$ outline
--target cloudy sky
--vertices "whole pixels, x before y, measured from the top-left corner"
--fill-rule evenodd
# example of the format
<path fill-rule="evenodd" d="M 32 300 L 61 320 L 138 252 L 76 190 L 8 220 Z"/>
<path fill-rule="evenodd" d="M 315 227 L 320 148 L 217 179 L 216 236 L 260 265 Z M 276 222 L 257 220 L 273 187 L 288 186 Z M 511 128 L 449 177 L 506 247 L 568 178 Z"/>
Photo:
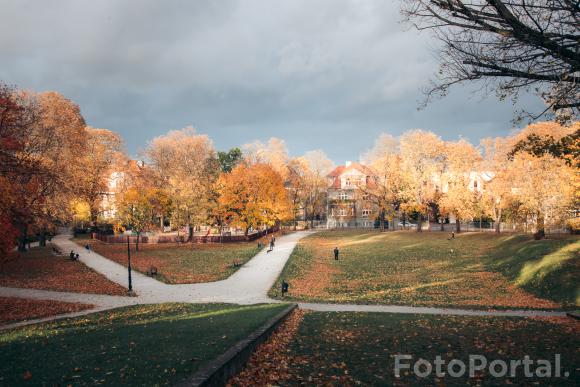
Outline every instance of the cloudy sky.
<path fill-rule="evenodd" d="M 133 156 L 151 139 L 170 130 L 192 125 L 212 138 L 217 149 L 222 149 L 272 137 L 284 138 L 292 155 L 321 148 L 336 162 L 358 158 L 382 131 L 397 135 L 410 128 L 431 129 L 445 139 L 465 137 L 474 142 L 485 136 L 505 135 L 511 131 L 514 108 L 511 104 L 473 94 L 474 85 L 459 86 L 447 97 L 417 111 L 424 88 L 438 67 L 435 57 L 437 43 L 426 33 L 419 33 L 401 24 L 398 0 L 357 1 L 327 0 L 283 0 L 151 1 L 146 0 L 84 1 L 0 0 L 0 81 L 38 91 L 57 90 L 78 104 L 89 125 L 119 131 Z M 522 98 L 521 107 L 539 110 L 542 105 L 532 97 Z"/>

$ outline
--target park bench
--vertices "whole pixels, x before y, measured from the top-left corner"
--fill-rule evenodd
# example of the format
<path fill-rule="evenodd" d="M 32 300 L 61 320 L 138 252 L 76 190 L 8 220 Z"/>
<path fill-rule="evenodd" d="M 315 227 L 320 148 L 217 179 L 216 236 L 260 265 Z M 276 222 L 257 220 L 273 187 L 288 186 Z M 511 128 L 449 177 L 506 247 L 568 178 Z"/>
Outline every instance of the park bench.
<path fill-rule="evenodd" d="M 149 276 L 154 277 L 152 276 L 157 276 L 158 272 L 157 267 L 153 266 L 150 266 L 146 273 Z"/>

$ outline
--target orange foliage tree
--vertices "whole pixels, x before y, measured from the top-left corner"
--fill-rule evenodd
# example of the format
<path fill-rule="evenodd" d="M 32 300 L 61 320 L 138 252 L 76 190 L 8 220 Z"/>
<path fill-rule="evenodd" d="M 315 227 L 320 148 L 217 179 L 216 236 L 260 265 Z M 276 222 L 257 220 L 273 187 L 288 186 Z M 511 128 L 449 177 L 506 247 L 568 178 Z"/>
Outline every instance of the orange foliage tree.
<path fill-rule="evenodd" d="M 29 230 L 34 227 L 40 232 L 42 245 L 48 228 L 57 221 L 69 219 L 70 199 L 77 190 L 78 186 L 75 178 L 82 167 L 79 155 L 83 154 L 85 145 L 84 120 L 77 105 L 55 92 L 50 92 L 37 94 L 21 92 L 7 87 L 0 87 L 3 105 L 1 130 L 2 146 L 2 169 L 0 173 L 4 207 L 8 207 L 7 213 L 13 226 L 19 230 L 19 250 L 24 250 Z"/>
<path fill-rule="evenodd" d="M 268 164 L 258 163 L 251 165 L 243 163 L 234 168 L 230 173 L 222 174 L 218 180 L 216 187 L 219 196 L 217 200 L 220 207 L 224 209 L 224 213 L 230 224 L 244 229 L 244 233 L 246 236 L 251 228 L 255 229 L 261 226 L 272 226 L 281 221 L 291 217 L 291 204 L 281 176 Z"/>

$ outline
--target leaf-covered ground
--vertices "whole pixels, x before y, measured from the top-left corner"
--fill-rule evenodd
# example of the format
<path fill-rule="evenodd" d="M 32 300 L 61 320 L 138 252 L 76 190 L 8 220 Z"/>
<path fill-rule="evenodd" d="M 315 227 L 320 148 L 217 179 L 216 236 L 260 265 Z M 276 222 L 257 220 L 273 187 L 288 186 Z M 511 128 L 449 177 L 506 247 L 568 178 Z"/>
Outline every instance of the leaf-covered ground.
<path fill-rule="evenodd" d="M 352 386 L 358 385 L 397 386 L 432 385 L 544 385 L 575 386 L 580 383 L 580 322 L 567 318 L 547 318 L 537 319 L 449 316 L 408 315 L 377 313 L 328 313 L 308 312 L 298 322 L 290 320 L 257 351 L 243 371 L 229 382 L 233 385 L 278 385 L 282 386 L 305 385 Z M 554 363 L 555 354 L 561 354 L 561 378 L 525 378 L 521 365 L 516 371 L 516 377 L 494 378 L 488 370 L 475 373 L 473 378 L 464 377 L 436 376 L 434 362 L 439 354 L 447 365 L 451 359 L 458 359 L 468 364 L 470 355 L 484 355 L 488 362 L 498 359 L 506 361 L 522 360 L 526 354 L 533 360 L 546 359 Z M 407 370 L 402 370 L 400 378 L 396 378 L 394 372 L 394 354 L 412 355 L 412 359 L 406 362 L 412 365 L 420 358 L 428 360 L 433 366 L 433 374 L 426 378 L 420 378 Z"/>
<path fill-rule="evenodd" d="M 17 298 L 0 297 L 0 324 L 5 324 L 24 320 L 28 320 L 46 317 L 55 315 L 75 312 L 92 308 L 94 306 L 78 303 L 72 303 L 47 300 L 37 300 Z"/>
<path fill-rule="evenodd" d="M 279 279 L 270 292 L 271 296 L 278 297 L 281 278 L 290 283 L 289 299 L 322 302 L 390 304 L 425 306 L 451 306 L 482 309 L 490 308 L 574 308 L 580 304 L 580 237 L 573 236 L 537 241 L 525 236 L 497 236 L 485 233 L 463 233 L 450 240 L 447 233 L 390 232 L 346 232 L 328 231 L 312 235 L 299 242 Z M 336 245 L 340 250 L 340 260 L 334 261 L 333 250 Z"/>
<path fill-rule="evenodd" d="M 148 385 L 172 385 L 182 380 L 256 329 L 288 305 L 276 304 L 245 306 L 218 304 L 195 305 L 189 304 L 160 304 L 129 307 L 51 323 L 46 323 L 0 332 L 0 385 L 13 386 L 26 384 L 35 385 Z"/>
<path fill-rule="evenodd" d="M 288 347 L 295 337 L 305 312 L 299 309 L 295 309 L 266 341 L 255 350 L 241 372 L 236 375 L 228 381 L 228 386 L 238 386 L 242 387 L 254 385 L 259 386 L 277 385 L 282 381 L 289 380 L 293 374 L 291 368 L 293 365 L 289 355 L 289 351 Z"/>
<path fill-rule="evenodd" d="M 158 278 L 166 283 L 177 284 L 211 282 L 227 278 L 238 269 L 232 265 L 236 262 L 242 264 L 246 262 L 260 251 L 257 247 L 257 242 L 249 242 L 245 243 L 227 243 L 191 244 L 187 243 L 181 244 L 140 244 L 138 253 L 135 249 L 135 245 L 131 246 L 131 259 L 132 267 L 141 272 L 145 273 L 152 265 L 158 269 Z M 123 244 L 108 244 L 92 240 L 88 241 L 94 251 L 123 265 L 127 266 L 127 246 Z M 78 242 L 84 246 L 87 240 Z"/>
<path fill-rule="evenodd" d="M 10 260 L 5 264 L 0 272 L 0 286 L 10 287 L 27 288 L 73 292 L 115 295 L 127 295 L 127 289 L 111 281 L 78 261 L 70 261 L 67 256 L 56 256 L 51 253 L 51 246 L 45 248 L 35 247 L 24 253 L 13 252 Z"/>

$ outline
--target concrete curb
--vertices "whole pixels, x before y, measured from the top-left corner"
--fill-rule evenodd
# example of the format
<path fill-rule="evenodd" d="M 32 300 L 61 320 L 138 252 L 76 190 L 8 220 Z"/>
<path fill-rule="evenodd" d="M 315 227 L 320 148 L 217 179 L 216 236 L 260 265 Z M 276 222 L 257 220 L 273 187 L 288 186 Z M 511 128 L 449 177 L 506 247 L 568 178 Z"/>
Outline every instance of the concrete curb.
<path fill-rule="evenodd" d="M 239 372 L 243 367 L 257 346 L 265 341 L 271 334 L 297 306 L 297 304 L 292 304 L 275 316 L 262 326 L 234 345 L 224 353 L 199 370 L 189 378 L 177 384 L 178 387 L 201 386 L 205 387 L 210 386 L 224 386 L 230 378 Z"/>

